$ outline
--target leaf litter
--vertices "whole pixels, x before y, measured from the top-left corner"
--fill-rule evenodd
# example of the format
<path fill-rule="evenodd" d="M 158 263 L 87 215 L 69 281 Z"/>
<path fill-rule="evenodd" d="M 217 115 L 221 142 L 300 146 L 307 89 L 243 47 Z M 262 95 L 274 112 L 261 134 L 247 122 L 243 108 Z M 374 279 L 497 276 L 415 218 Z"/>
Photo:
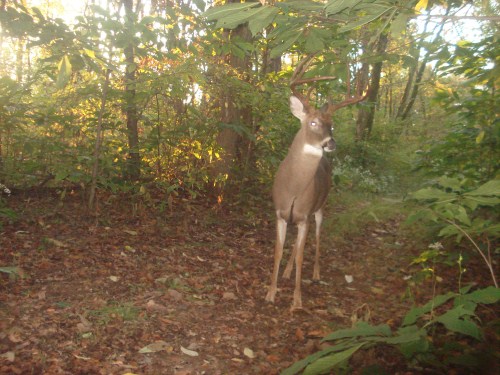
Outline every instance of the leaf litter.
<path fill-rule="evenodd" d="M 381 248 L 380 238 L 394 241 L 394 230 L 399 221 L 378 222 L 339 244 L 323 238 L 322 283 L 303 283 L 304 311 L 290 312 L 294 282 L 281 279 L 275 305 L 264 302 L 273 262 L 274 228 L 271 208 L 269 215 L 246 221 L 235 211 L 214 212 L 204 202 L 190 202 L 190 216 L 184 216 L 181 205 L 160 218 L 154 210 L 132 218 L 125 205 L 107 206 L 97 220 L 88 216 L 77 197 L 68 197 L 56 210 L 50 196 L 18 196 L 12 207 L 18 205 L 23 213 L 17 222 L 4 224 L 0 242 L 0 266 L 23 269 L 23 277 L 14 278 L 0 272 L 0 373 L 213 374 L 277 374 L 288 366 L 321 348 L 321 339 L 335 328 L 350 327 L 353 321 L 366 320 L 376 323 L 393 322 L 405 315 L 412 303 L 402 298 L 408 286 L 402 275 L 389 271 L 405 269 L 413 250 L 404 238 L 396 238 L 401 246 Z M 313 234 L 309 233 L 303 275 L 312 275 Z M 404 369 L 404 359 L 378 356 L 391 373 Z M 344 286 L 356 279 L 353 289 Z"/>

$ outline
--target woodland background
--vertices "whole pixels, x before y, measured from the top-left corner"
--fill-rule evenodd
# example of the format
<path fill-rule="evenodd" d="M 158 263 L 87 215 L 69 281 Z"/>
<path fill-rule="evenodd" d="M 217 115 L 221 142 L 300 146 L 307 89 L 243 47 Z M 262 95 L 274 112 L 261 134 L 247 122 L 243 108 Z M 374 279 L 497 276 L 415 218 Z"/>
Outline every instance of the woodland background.
<path fill-rule="evenodd" d="M 215 213 L 230 208 L 256 228 L 270 223 L 260 215 L 264 209 L 272 215 L 269 192 L 274 174 L 299 126 L 288 110 L 289 82 L 295 67 L 304 56 L 314 55 L 314 62 L 305 77 L 331 76 L 336 78 L 312 84 L 311 99 L 319 106 L 329 97 L 341 102 L 356 78 L 370 83 L 367 101 L 338 111 L 333 118 L 338 149 L 332 157 L 334 190 L 329 204 L 346 208 L 328 234 L 339 239 L 367 224 L 396 217 L 404 218 L 411 237 L 422 244 L 420 256 L 413 260 L 423 279 L 442 280 L 435 272 L 435 263 L 458 265 L 458 276 L 449 283 L 461 294 L 470 293 L 460 282 L 467 258 L 480 261 L 483 277 L 474 287 L 493 285 L 476 304 L 498 302 L 497 286 L 500 186 L 497 163 L 500 158 L 499 85 L 500 81 L 499 4 L 494 0 L 475 2 L 456 0 L 343 0 L 315 1 L 303 0 L 251 2 L 187 0 L 110 0 L 77 2 L 20 0 L 0 0 L 0 188 L 0 216 L 4 226 L 14 225 L 21 215 L 13 201 L 20 195 L 49 190 L 62 202 L 75 195 L 88 215 L 97 219 L 111 202 L 116 202 L 132 217 L 148 210 L 163 213 L 201 203 L 206 211 Z M 480 339 L 475 312 L 477 306 L 468 305 L 444 318 L 450 331 Z M 15 276 L 18 271 L 15 264 L 0 264 L 2 273 Z"/>

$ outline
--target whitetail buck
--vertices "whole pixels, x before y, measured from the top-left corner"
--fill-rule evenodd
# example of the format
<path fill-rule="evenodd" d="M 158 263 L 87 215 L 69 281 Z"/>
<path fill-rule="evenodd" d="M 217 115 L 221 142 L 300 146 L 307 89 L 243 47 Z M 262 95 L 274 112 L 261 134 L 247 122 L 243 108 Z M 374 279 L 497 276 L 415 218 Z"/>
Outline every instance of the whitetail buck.
<path fill-rule="evenodd" d="M 336 145 L 332 133 L 332 115 L 334 111 L 347 105 L 359 102 L 365 98 L 358 84 L 356 96 L 351 97 L 349 83 L 347 97 L 343 102 L 335 104 L 330 100 L 319 110 L 309 104 L 308 98 L 302 96 L 294 88 L 299 84 L 333 78 L 331 77 L 321 77 L 305 79 L 300 79 L 313 59 L 311 55 L 299 64 L 292 78 L 291 87 L 294 95 L 290 97 L 290 107 L 292 114 L 300 120 L 301 126 L 292 143 L 287 155 L 280 165 L 274 181 L 272 193 L 277 219 L 276 229 L 277 233 L 274 258 L 274 266 L 270 286 L 266 297 L 267 301 L 274 302 L 277 289 L 278 274 L 283 251 L 288 223 L 295 223 L 298 228 L 297 238 L 283 275 L 284 278 L 289 278 L 295 261 L 296 275 L 292 309 L 302 309 L 301 290 L 301 278 L 304 248 L 309 225 L 309 217 L 314 214 L 316 225 L 316 249 L 313 273 L 313 280 L 320 280 L 319 254 L 320 232 L 323 216 L 323 207 L 326 201 L 331 185 L 331 164 L 323 153 L 333 151 Z"/>

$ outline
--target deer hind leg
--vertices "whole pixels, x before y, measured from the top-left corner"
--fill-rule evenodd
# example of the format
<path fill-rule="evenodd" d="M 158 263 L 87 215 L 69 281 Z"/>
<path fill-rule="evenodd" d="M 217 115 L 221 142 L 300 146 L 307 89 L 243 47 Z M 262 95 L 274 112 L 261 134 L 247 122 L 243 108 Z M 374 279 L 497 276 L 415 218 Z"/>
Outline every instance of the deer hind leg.
<path fill-rule="evenodd" d="M 294 245 L 286 266 L 283 274 L 283 278 L 288 279 L 290 279 L 292 270 L 293 269 L 293 265 L 295 261 L 297 249 L 297 241 Z"/>
<path fill-rule="evenodd" d="M 323 219 L 323 214 L 322 209 L 321 209 L 314 213 L 315 218 L 316 228 L 316 248 L 314 265 L 313 274 L 313 280 L 319 281 L 320 279 L 320 267 L 319 263 L 320 251 L 320 235 L 321 227 Z"/>
<path fill-rule="evenodd" d="M 265 299 L 270 302 L 274 302 L 276 291 L 277 293 L 277 283 L 280 264 L 282 257 L 283 253 L 283 249 L 286 236 L 287 222 L 283 219 L 278 216 L 277 221 L 276 229 L 277 235 L 275 247 L 274 260 L 274 264 L 270 287 L 269 286 L 268 292 Z"/>
<path fill-rule="evenodd" d="M 295 260 L 296 270 L 296 275 L 295 288 L 294 292 L 292 310 L 302 308 L 301 291 L 301 281 L 302 269 L 304 250 L 305 243 L 308 230 L 308 221 L 306 220 L 298 223 L 298 231 L 297 240 L 294 247 Z"/>

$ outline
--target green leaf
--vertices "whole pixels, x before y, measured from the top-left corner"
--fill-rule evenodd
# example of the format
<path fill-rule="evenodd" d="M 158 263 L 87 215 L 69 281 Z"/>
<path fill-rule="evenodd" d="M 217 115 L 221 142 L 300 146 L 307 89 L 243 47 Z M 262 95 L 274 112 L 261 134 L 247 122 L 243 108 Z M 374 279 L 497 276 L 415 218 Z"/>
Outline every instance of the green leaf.
<path fill-rule="evenodd" d="M 473 337 L 479 340 L 481 339 L 482 335 L 481 331 L 478 326 L 467 318 L 469 316 L 473 316 L 474 314 L 472 311 L 465 309 L 463 305 L 460 305 L 448 311 L 442 315 L 436 318 L 435 321 L 441 323 L 449 330 L 455 332 Z"/>
<path fill-rule="evenodd" d="M 358 322 L 353 328 L 343 329 L 336 331 L 329 335 L 325 337 L 322 341 L 331 341 L 343 338 L 361 337 L 374 336 L 391 336 L 392 334 L 390 327 L 386 324 L 382 324 L 377 326 L 373 326 L 365 322 Z"/>
<path fill-rule="evenodd" d="M 495 197 L 473 196 L 466 196 L 465 194 L 465 198 L 464 203 L 467 203 L 470 208 L 474 210 L 477 205 L 488 206 L 494 206 L 500 203 L 500 198 Z"/>
<path fill-rule="evenodd" d="M 500 288 L 495 287 L 491 286 L 484 289 L 478 290 L 464 296 L 463 297 L 476 303 L 488 304 L 492 304 L 500 301 Z"/>
<path fill-rule="evenodd" d="M 68 82 L 71 76 L 72 71 L 72 67 L 69 59 L 67 55 L 64 55 L 62 59 L 60 61 L 58 65 L 58 74 L 56 84 L 57 89 L 62 89 Z"/>
<path fill-rule="evenodd" d="M 230 16 L 238 12 L 258 6 L 260 6 L 260 3 L 254 2 L 249 2 L 247 3 L 238 3 L 228 4 L 221 6 L 213 7 L 209 9 L 202 15 L 209 21 L 216 21 L 224 18 L 225 17 Z"/>
<path fill-rule="evenodd" d="M 287 12 L 288 12 L 290 8 L 301 11 L 321 11 L 323 8 L 323 4 L 315 1 L 309 0 L 290 0 L 285 2 L 276 2 L 275 6 L 280 8 Z"/>
<path fill-rule="evenodd" d="M 411 15 L 407 13 L 401 13 L 391 22 L 390 29 L 391 36 L 395 39 L 402 35 L 406 30 L 409 18 Z"/>
<path fill-rule="evenodd" d="M 457 178 L 453 178 L 446 176 L 441 176 L 437 181 L 440 186 L 451 189 L 454 191 L 458 191 L 462 190 L 460 180 Z"/>
<path fill-rule="evenodd" d="M 500 197 L 500 180 L 490 180 L 475 190 L 472 191 L 464 194 L 464 195 L 469 196 L 496 196 Z"/>
<path fill-rule="evenodd" d="M 463 224 L 470 226 L 471 224 L 470 218 L 469 218 L 467 213 L 464 207 L 462 206 L 457 206 L 457 209 L 454 214 L 454 218 Z"/>
<path fill-rule="evenodd" d="M 353 343 L 347 342 L 330 347 L 315 353 L 299 361 L 294 363 L 293 365 L 282 371 L 280 375 L 292 375 L 296 374 L 302 370 L 308 365 L 312 363 L 318 359 L 331 353 L 343 351 L 352 347 Z"/>
<path fill-rule="evenodd" d="M 369 23 L 379 18 L 385 13 L 389 11 L 394 9 L 394 7 L 389 7 L 377 5 L 375 7 L 379 9 L 373 13 L 366 16 L 362 17 L 356 21 L 349 23 L 338 30 L 340 34 L 341 33 L 351 30 Z"/>
<path fill-rule="evenodd" d="M 448 237 L 457 235 L 461 237 L 458 238 L 461 238 L 462 234 L 458 228 L 457 228 L 453 225 L 448 225 L 443 228 L 442 228 L 438 234 L 439 237 Z"/>
<path fill-rule="evenodd" d="M 305 375 L 309 375 L 322 374 L 327 372 L 348 359 L 358 350 L 367 343 L 361 343 L 352 348 L 348 349 L 344 351 L 327 356 L 319 359 L 308 366 L 306 368 L 303 373 Z"/>
<path fill-rule="evenodd" d="M 276 7 L 265 6 L 257 10 L 259 11 L 249 22 L 249 28 L 251 32 L 254 36 L 270 25 L 274 20 L 279 11 Z"/>
<path fill-rule="evenodd" d="M 442 190 L 434 188 L 425 188 L 412 193 L 411 195 L 414 199 L 421 200 L 438 200 L 442 201 L 447 200 L 453 200 L 456 198 L 456 194 L 450 193 L 448 193 Z"/>
<path fill-rule="evenodd" d="M 415 307 L 410 310 L 406 315 L 403 320 L 402 326 L 405 326 L 413 324 L 421 317 L 425 314 L 447 302 L 447 301 L 456 296 L 455 293 L 450 292 L 444 295 L 439 295 L 435 297 L 425 305 L 420 307 Z"/>
<path fill-rule="evenodd" d="M 297 31 L 294 31 L 291 35 L 287 35 L 285 40 L 284 40 L 270 51 L 270 57 L 272 58 L 279 57 L 293 45 L 301 35 L 301 33 Z"/>
<path fill-rule="evenodd" d="M 406 358 L 411 358 L 415 353 L 419 353 L 426 352 L 429 347 L 429 343 L 427 339 L 427 331 L 424 329 L 422 329 L 415 325 L 404 327 L 399 328 L 394 337 L 392 344 L 397 344 L 400 350 Z M 393 339 L 392 337 L 387 340 Z"/>
<path fill-rule="evenodd" d="M 361 2 L 361 0 L 329 0 L 326 6 L 325 7 L 325 12 L 329 15 L 333 14 L 337 14 L 347 9 L 353 8 L 355 6 Z"/>
<path fill-rule="evenodd" d="M 307 36 L 304 48 L 307 53 L 313 53 L 324 50 L 325 45 L 322 39 L 318 33 L 315 33 L 314 30 L 311 30 L 311 33 Z"/>

